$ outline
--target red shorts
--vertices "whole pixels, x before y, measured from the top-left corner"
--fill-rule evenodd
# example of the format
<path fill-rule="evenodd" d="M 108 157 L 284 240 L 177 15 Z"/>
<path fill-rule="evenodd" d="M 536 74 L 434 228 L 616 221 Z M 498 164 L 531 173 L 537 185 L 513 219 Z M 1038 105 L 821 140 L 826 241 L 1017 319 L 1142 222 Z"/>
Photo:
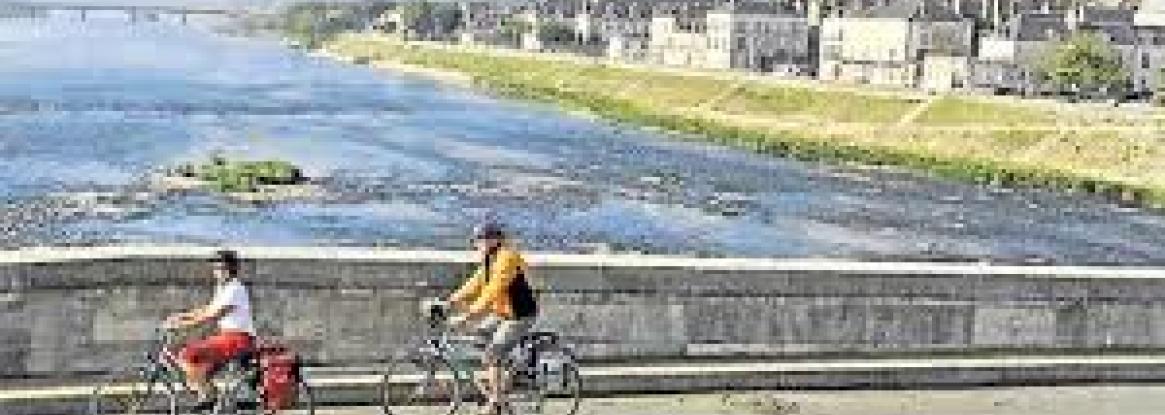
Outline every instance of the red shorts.
<path fill-rule="evenodd" d="M 250 334 L 243 332 L 222 332 L 189 343 L 179 352 L 179 359 L 192 365 L 200 367 L 203 371 L 226 362 L 243 352 L 252 348 L 253 339 Z"/>

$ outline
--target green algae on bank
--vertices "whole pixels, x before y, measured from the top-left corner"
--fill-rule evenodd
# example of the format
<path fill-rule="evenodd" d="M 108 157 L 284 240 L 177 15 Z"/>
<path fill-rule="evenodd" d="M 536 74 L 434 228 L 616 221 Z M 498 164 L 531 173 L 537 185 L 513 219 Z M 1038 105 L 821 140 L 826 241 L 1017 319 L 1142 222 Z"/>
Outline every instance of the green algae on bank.
<path fill-rule="evenodd" d="M 324 46 L 330 53 L 462 73 L 473 78 L 473 83 L 503 96 L 552 103 L 574 110 L 584 110 L 616 121 L 663 128 L 695 135 L 712 142 L 799 159 L 908 167 L 948 178 L 1006 186 L 1031 186 L 1104 195 L 1120 202 L 1159 208 L 1165 204 L 1165 170 L 1165 147 L 1154 123 L 1142 128 L 1126 128 L 1090 121 L 1057 119 L 1047 110 L 1015 104 L 975 102 L 965 98 L 943 97 L 919 114 L 916 123 L 902 124 L 900 119 L 919 104 L 914 99 L 867 95 L 843 91 L 811 91 L 801 88 L 616 67 L 510 56 L 490 56 L 488 52 L 450 49 L 401 42 L 382 36 L 344 35 Z"/>

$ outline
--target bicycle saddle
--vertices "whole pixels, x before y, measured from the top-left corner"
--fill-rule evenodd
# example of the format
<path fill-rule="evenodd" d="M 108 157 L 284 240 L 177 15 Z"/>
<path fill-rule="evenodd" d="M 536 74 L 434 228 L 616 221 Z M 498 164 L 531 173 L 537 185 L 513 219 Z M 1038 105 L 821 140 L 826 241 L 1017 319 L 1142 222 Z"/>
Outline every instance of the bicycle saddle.
<path fill-rule="evenodd" d="M 546 345 L 557 344 L 559 341 L 558 333 L 546 331 L 533 331 L 522 336 L 521 341 L 523 343 L 539 345 Z"/>
<path fill-rule="evenodd" d="M 229 368 L 241 370 L 249 370 L 255 367 L 256 359 L 255 361 L 256 351 L 252 349 L 242 352 L 214 368 L 211 373 L 216 374 L 225 368 Z"/>

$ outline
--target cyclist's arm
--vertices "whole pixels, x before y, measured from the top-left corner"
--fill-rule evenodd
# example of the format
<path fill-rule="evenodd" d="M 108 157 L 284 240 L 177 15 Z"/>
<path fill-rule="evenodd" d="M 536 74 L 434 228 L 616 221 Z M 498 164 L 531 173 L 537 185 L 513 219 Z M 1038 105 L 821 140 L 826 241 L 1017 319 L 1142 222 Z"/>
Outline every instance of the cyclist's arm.
<path fill-rule="evenodd" d="M 223 305 L 219 305 L 211 304 L 191 311 L 175 314 L 167 319 L 167 323 L 175 328 L 181 328 L 200 325 L 211 322 L 216 322 L 224 316 L 231 312 L 234 306 L 229 304 Z"/>
<path fill-rule="evenodd" d="M 217 321 L 232 311 L 234 308 L 239 296 L 245 296 L 246 292 L 241 287 L 235 288 L 228 287 L 225 291 L 216 291 L 215 296 L 208 305 L 196 309 L 186 313 L 179 314 L 177 324 L 181 327 L 188 327 Z"/>
<path fill-rule="evenodd" d="M 488 312 L 488 307 L 500 298 L 504 292 L 516 276 L 520 263 L 519 258 L 516 254 L 510 253 L 505 253 L 499 255 L 493 270 L 494 272 L 489 281 L 482 289 L 481 293 L 472 305 L 467 312 L 467 317 L 472 318 Z"/>
<path fill-rule="evenodd" d="M 455 309 L 464 309 L 466 304 L 473 298 L 477 297 L 483 285 L 484 275 L 484 267 L 478 267 L 471 278 L 466 281 L 455 293 L 451 295 L 449 302 Z"/>

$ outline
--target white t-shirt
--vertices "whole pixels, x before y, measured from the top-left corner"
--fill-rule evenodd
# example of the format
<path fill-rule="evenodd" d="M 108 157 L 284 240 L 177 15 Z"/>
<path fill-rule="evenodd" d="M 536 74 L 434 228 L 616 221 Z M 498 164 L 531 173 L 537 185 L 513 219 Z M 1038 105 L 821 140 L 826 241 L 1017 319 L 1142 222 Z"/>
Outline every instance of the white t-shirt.
<path fill-rule="evenodd" d="M 229 305 L 233 306 L 232 310 L 218 320 L 219 330 L 233 330 L 244 331 L 251 334 L 255 334 L 254 325 L 251 311 L 250 300 L 246 287 L 237 279 L 233 279 L 228 282 L 217 286 L 211 304 L 212 308 Z"/>

